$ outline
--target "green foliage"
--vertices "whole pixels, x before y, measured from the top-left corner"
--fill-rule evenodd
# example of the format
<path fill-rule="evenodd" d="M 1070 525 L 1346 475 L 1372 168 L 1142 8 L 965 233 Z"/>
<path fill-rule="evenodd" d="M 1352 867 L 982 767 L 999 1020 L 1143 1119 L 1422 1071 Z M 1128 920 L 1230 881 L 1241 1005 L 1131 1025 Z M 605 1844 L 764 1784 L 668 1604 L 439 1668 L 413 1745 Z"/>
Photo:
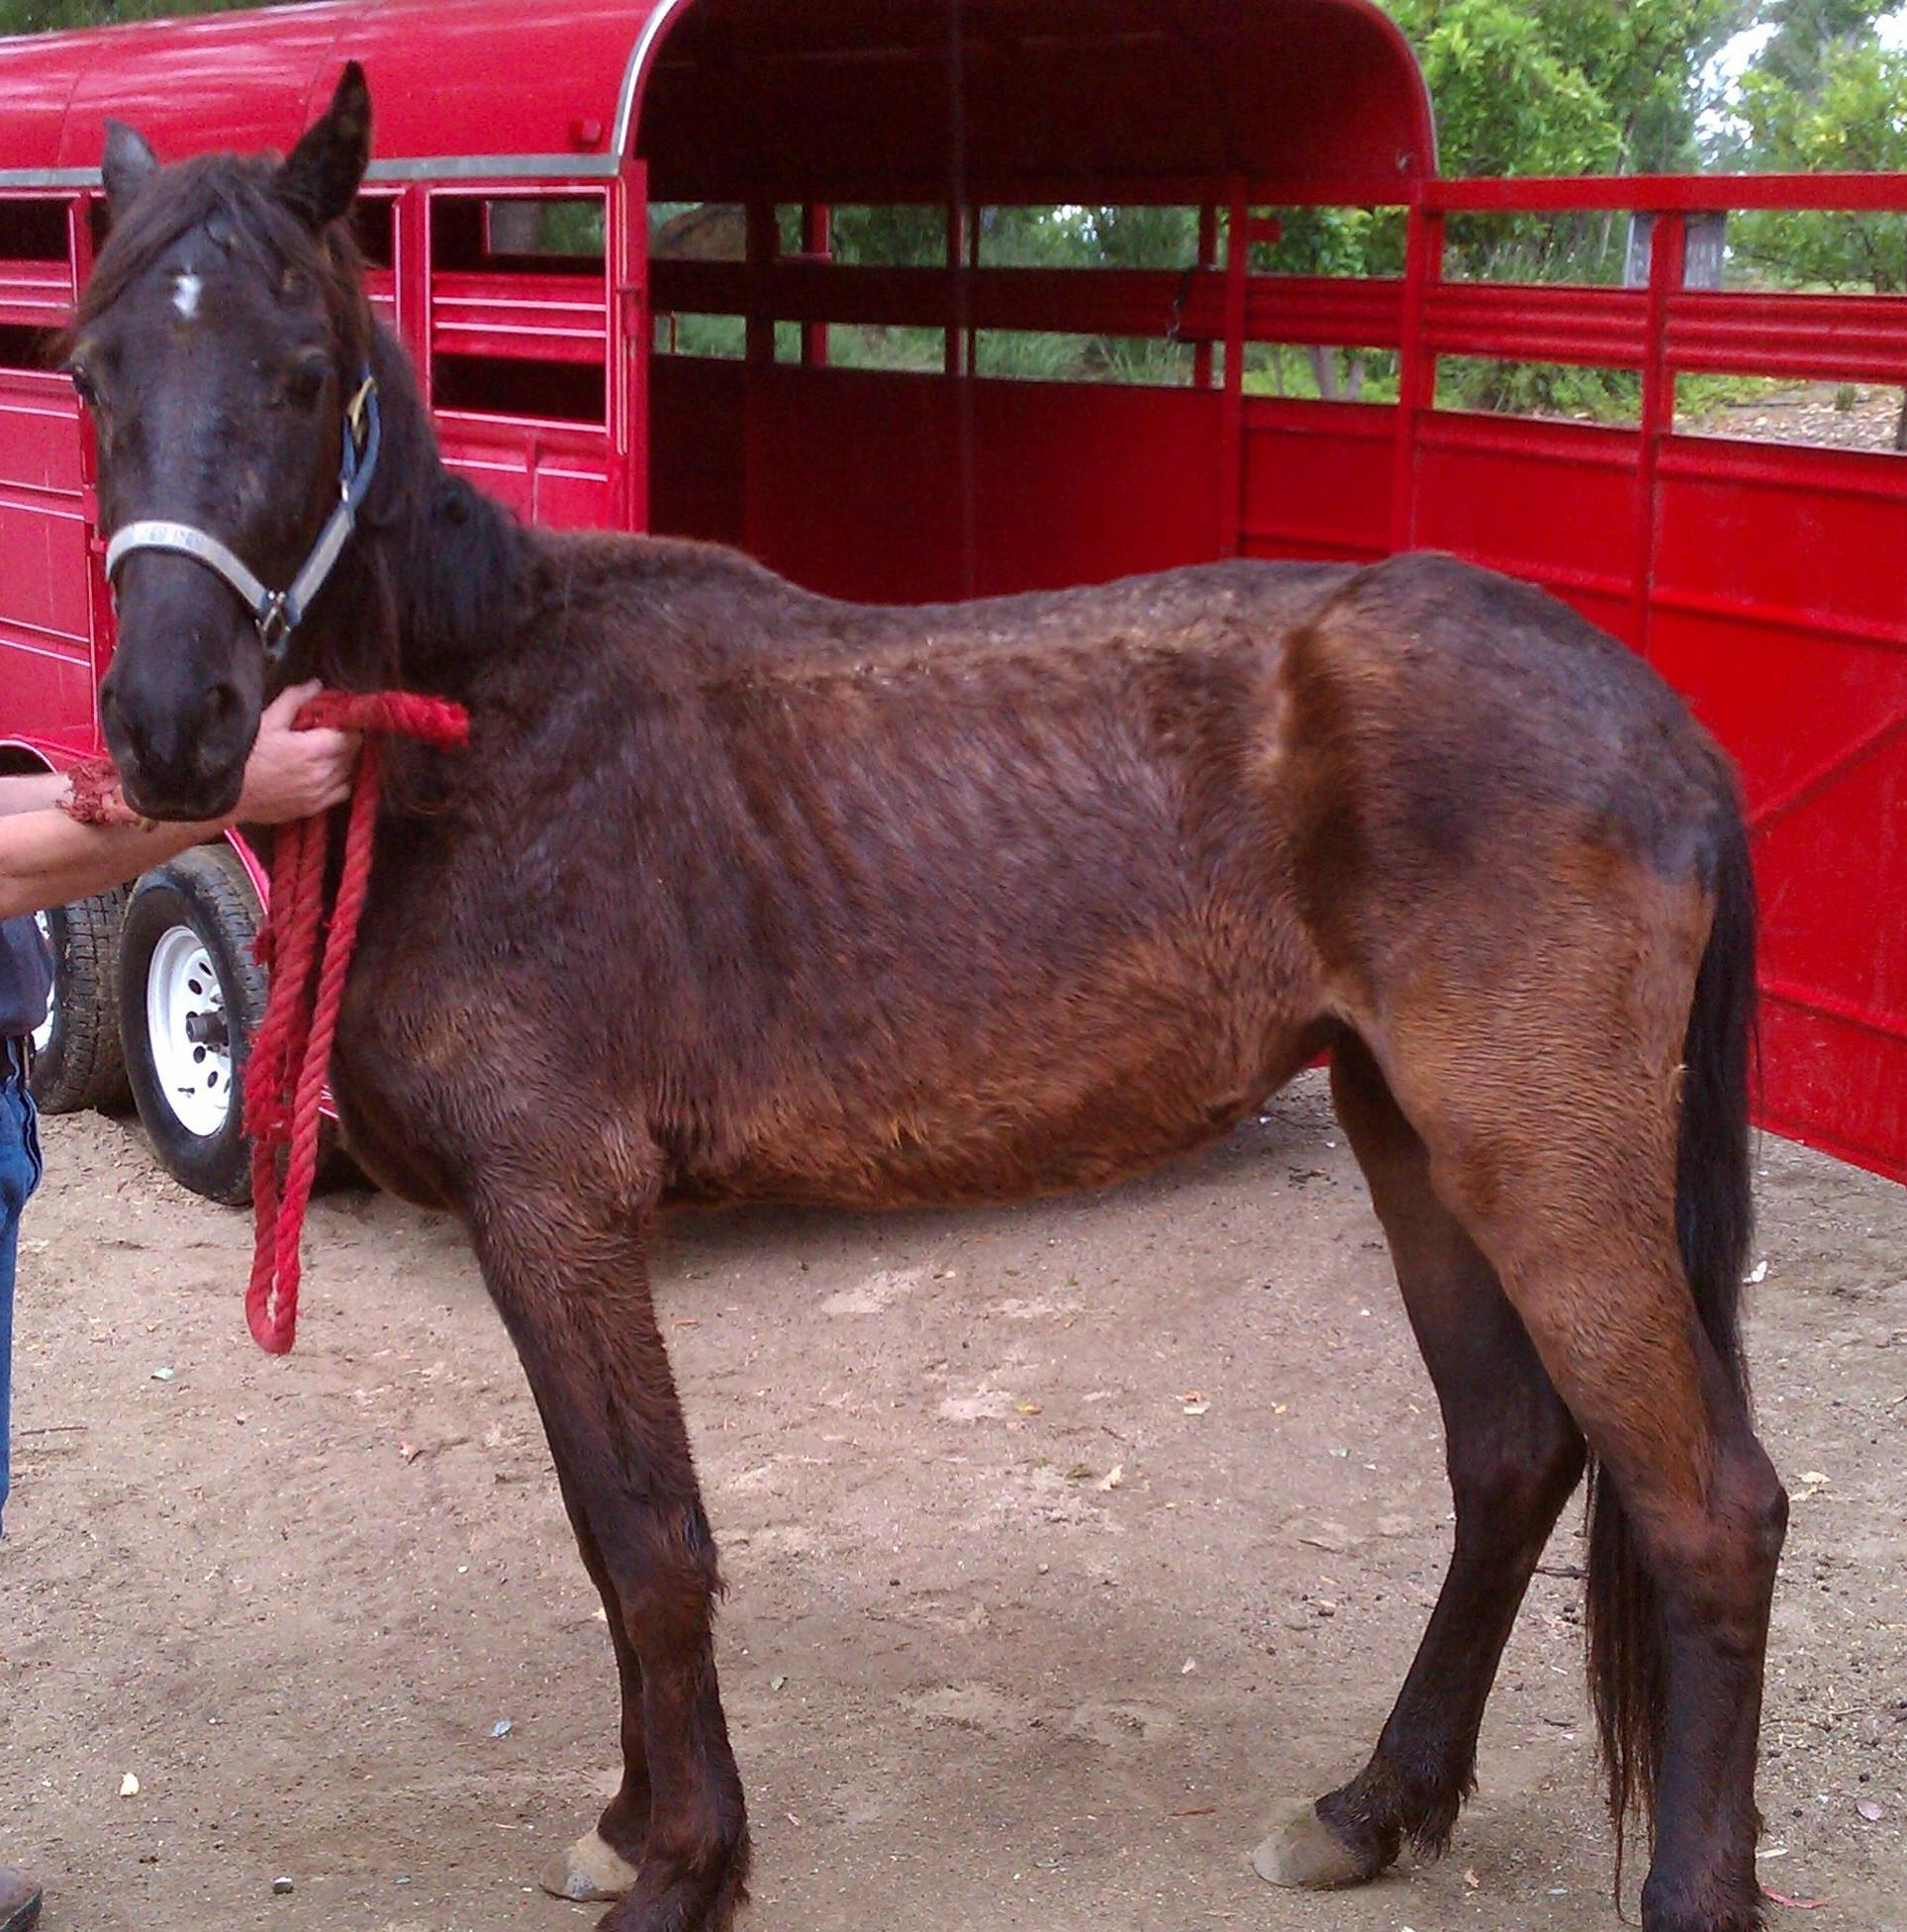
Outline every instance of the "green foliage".
<path fill-rule="evenodd" d="M 259 0 L 0 0 L 0 35 L 15 35 L 128 22 L 188 14 L 231 11 L 243 6 L 259 4 Z"/>
<path fill-rule="evenodd" d="M 1879 19 L 1898 11 L 1898 0 L 1772 0 L 1758 11 L 1761 24 L 1772 26 L 1775 31 L 1756 62 L 1757 75 L 1807 97 L 1817 97 L 1827 76 L 1825 71 L 1835 48 L 1870 42 Z"/>
<path fill-rule="evenodd" d="M 1812 48 L 1788 48 L 1773 65 L 1764 60 L 1743 78 L 1736 150 L 1765 168 L 1787 171 L 1907 170 L 1907 53 L 1880 46 L 1869 19 L 1859 29 Z M 1907 290 L 1907 224 L 1900 215 L 1834 216 L 1764 213 L 1740 216 L 1731 225 L 1731 242 L 1737 253 L 1782 283 L 1893 293 Z"/>

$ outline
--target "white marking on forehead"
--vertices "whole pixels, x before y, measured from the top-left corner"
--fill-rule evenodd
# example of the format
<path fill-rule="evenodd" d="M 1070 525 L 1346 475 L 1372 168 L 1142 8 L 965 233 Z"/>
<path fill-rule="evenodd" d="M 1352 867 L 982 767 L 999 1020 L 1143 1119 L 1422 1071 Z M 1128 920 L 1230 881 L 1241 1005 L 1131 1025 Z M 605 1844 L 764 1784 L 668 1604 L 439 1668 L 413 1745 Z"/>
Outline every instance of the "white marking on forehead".
<path fill-rule="evenodd" d="M 185 321 L 193 321 L 198 318 L 200 302 L 203 286 L 202 280 L 196 273 L 186 272 L 176 277 L 174 291 L 174 308 Z"/>

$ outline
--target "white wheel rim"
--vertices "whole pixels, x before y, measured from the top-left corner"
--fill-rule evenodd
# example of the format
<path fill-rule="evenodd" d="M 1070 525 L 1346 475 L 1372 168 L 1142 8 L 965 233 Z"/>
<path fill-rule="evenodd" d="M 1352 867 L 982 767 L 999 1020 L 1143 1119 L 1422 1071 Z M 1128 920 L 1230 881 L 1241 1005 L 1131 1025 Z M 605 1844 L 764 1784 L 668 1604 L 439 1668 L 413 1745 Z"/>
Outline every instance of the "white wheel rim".
<path fill-rule="evenodd" d="M 150 1058 L 159 1094 L 186 1131 L 201 1138 L 215 1135 L 225 1126 L 231 1111 L 233 1068 L 230 1041 L 218 1038 L 228 1020 L 224 989 L 203 940 L 190 926 L 177 925 L 164 932 L 153 949 L 146 976 L 146 1024 Z M 194 1037 L 195 1029 L 215 1028 L 215 1038 Z"/>
<path fill-rule="evenodd" d="M 35 1055 L 44 1053 L 49 1044 L 52 1035 L 58 992 L 56 981 L 48 989 L 47 1012 L 40 1025 L 33 1029 L 32 1042 Z M 34 916 L 43 940 L 50 953 L 52 945 L 50 921 L 47 913 L 43 911 Z"/>

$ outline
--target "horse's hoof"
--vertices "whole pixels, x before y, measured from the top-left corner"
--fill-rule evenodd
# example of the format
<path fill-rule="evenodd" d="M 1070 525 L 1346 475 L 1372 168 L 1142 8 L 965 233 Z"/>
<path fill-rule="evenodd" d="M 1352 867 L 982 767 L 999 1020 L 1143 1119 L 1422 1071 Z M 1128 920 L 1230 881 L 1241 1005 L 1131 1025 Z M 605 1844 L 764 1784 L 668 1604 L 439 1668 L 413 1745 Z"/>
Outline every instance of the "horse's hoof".
<path fill-rule="evenodd" d="M 1360 1884 L 1377 1876 L 1376 1870 L 1324 1822 L 1313 1807 L 1306 1807 L 1266 1839 L 1255 1849 L 1251 1864 L 1262 1879 L 1279 1886 L 1326 1889 Z"/>
<path fill-rule="evenodd" d="M 637 1876 L 636 1868 L 620 1857 L 596 1831 L 589 1832 L 551 1862 L 539 1879 L 540 1887 L 551 1895 L 576 1902 L 620 1900 L 633 1886 Z"/>

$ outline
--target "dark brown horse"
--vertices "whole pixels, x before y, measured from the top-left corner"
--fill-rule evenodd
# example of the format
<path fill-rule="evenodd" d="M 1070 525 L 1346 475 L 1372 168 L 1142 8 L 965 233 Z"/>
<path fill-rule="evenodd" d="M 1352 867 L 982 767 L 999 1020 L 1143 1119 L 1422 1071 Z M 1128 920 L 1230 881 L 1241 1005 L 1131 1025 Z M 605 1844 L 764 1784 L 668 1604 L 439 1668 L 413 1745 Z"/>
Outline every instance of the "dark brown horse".
<path fill-rule="evenodd" d="M 1213 1140 L 1322 1050 L 1443 1408 L 1458 1515 L 1453 1562 L 1417 1657 L 1368 1766 L 1259 1850 L 1260 1870 L 1292 1884 L 1352 1884 L 1451 1834 L 1498 1658 L 1545 1537 L 1589 1461 L 1591 1674 L 1618 1816 L 1640 1804 L 1654 1829 L 1643 1915 L 1650 1932 L 1744 1932 L 1757 1922 L 1755 1765 L 1765 1631 L 1786 1499 L 1750 1427 L 1735 1312 L 1749 1214 L 1746 1096 L 1755 954 L 1752 877 L 1730 769 L 1669 690 L 1628 652 L 1533 589 L 1434 556 L 1363 569 L 1223 564 L 1071 593 L 906 611 L 849 607 L 803 593 L 733 553 L 684 542 L 531 531 L 443 470 L 401 348 L 371 322 L 341 226 L 368 153 L 369 100 L 356 69 L 288 161 L 205 157 L 166 170 L 123 128 L 107 147 L 114 226 L 72 335 L 71 365 L 99 423 L 104 523 L 174 519 L 217 537 L 269 585 L 288 584 L 335 502 L 348 403 L 368 366 L 381 388 L 383 450 L 359 530 L 275 672 L 234 590 L 199 558 L 141 547 L 119 562 L 120 642 L 102 704 L 130 795 L 153 814 L 207 817 L 231 803 L 266 684 L 313 671 L 358 689 L 400 683 L 468 705 L 474 749 L 398 761 L 334 1074 L 352 1147 L 386 1185 L 463 1219 L 538 1401 L 578 1543 L 608 1611 L 622 1690 L 622 1787 L 554 1881 L 573 1895 L 623 1896 L 603 1922 L 617 1932 L 719 1932 L 743 1900 L 748 1837 L 710 1648 L 717 1563 L 648 1285 L 648 1230 L 670 1202 L 978 1203 L 1105 1183 Z"/>

